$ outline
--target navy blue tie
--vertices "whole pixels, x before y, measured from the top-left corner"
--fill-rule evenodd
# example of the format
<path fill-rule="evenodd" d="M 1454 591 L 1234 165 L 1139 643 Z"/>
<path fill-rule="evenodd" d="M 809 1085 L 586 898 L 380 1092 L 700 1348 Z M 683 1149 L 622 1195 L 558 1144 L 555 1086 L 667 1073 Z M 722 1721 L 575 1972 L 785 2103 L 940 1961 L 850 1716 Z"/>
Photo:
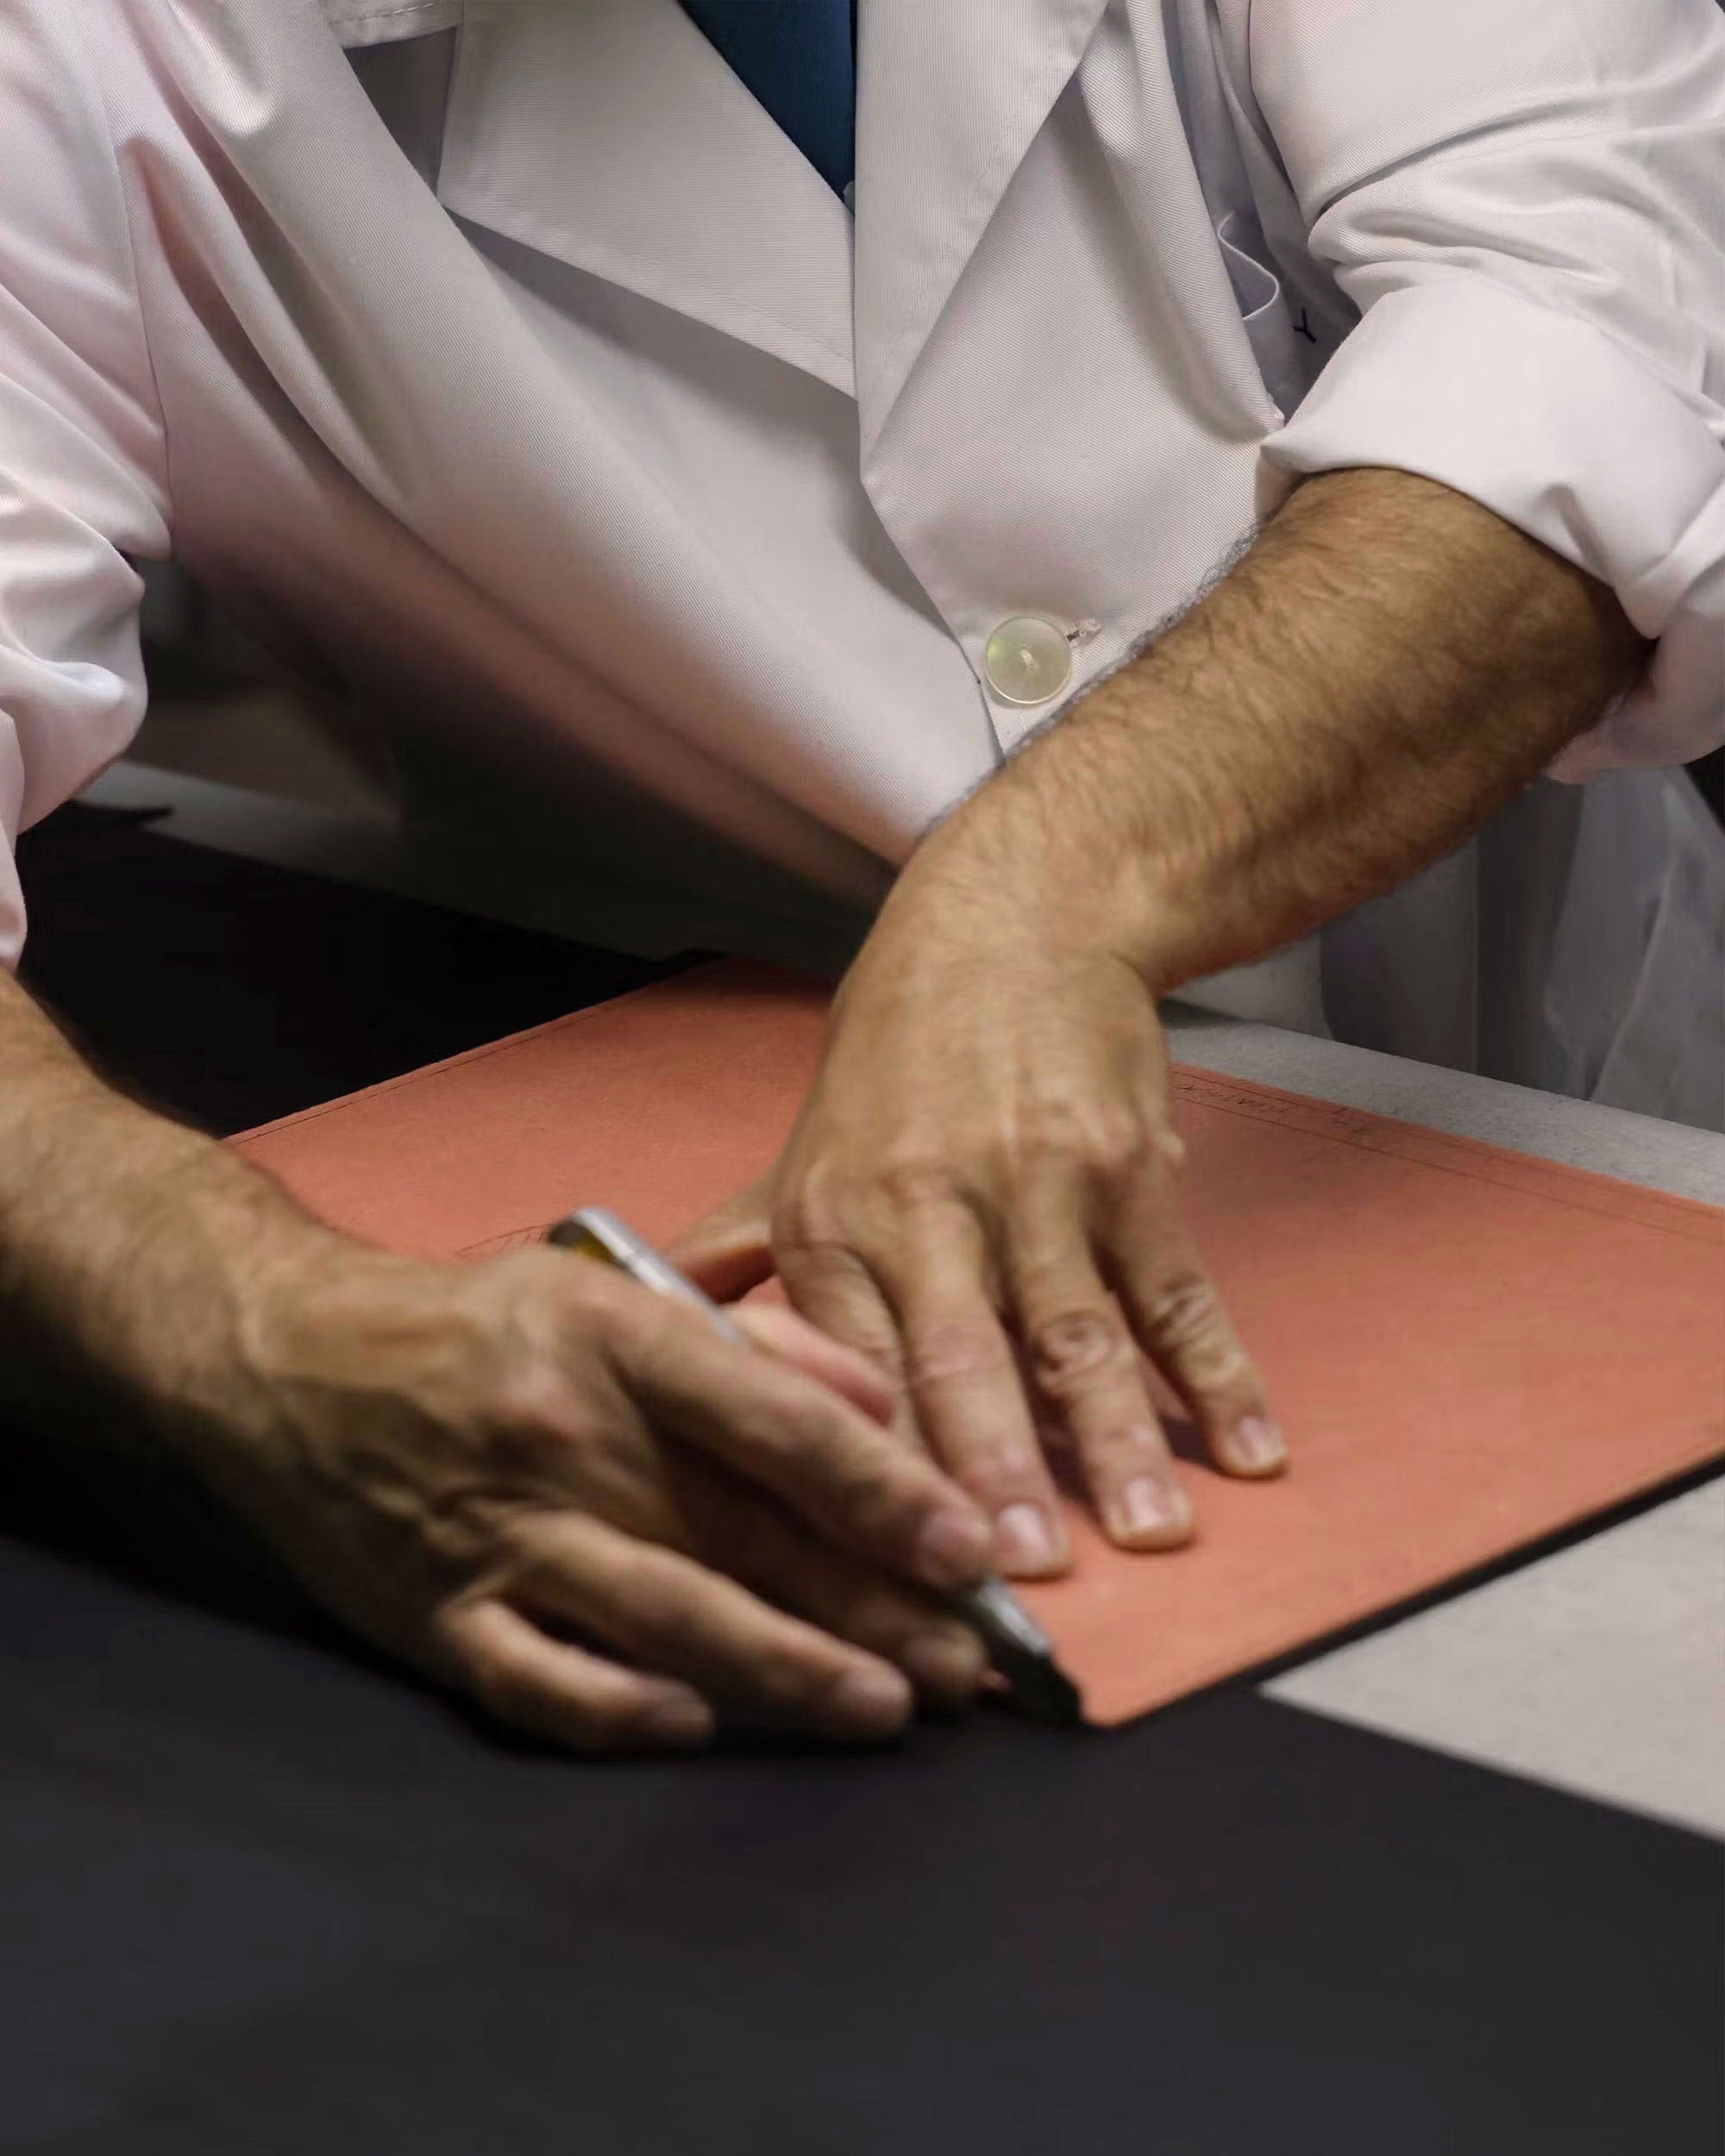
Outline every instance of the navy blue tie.
<path fill-rule="evenodd" d="M 856 91 L 852 0 L 681 0 L 686 11 L 760 103 L 836 191 L 842 194 L 854 175 Z"/>

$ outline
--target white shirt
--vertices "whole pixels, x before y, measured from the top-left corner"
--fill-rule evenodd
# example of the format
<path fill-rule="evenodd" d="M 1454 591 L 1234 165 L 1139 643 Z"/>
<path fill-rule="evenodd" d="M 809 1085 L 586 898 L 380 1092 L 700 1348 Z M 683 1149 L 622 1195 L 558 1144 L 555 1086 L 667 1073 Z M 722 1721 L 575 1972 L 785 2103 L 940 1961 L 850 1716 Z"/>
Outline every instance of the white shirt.
<path fill-rule="evenodd" d="M 1658 652 L 1645 680 L 1563 758 L 1562 776 L 1678 761 L 1725 733 L 1725 19 L 1701 0 L 862 0 L 856 223 L 671 0 L 0 0 L 0 124 L 9 160 L 0 247 L 0 819 L 12 833 L 62 801 L 127 745 L 141 713 L 135 562 L 169 556 L 316 654 L 377 711 L 418 812 L 461 812 L 480 769 L 545 802 L 651 797 L 674 822 L 829 890 L 870 900 L 925 827 L 1025 735 L 1176 615 L 1300 473 L 1375 463 L 1419 471 L 1471 495 L 1610 585 Z M 1672 1056 L 1694 1040 L 1724 882 L 1701 818 L 1627 862 L 1616 837 L 1677 782 L 1634 779 L 1539 813 L 1563 843 L 1514 848 L 1508 879 L 1477 849 L 1268 969 L 1267 1015 L 1320 1025 L 1318 986 L 1353 1037 L 1466 1062 L 1535 1017 L 1520 1060 L 1596 1093 L 1608 1064 L 1653 1072 L 1634 1104 L 1669 1109 Z M 1070 638 L 1071 676 L 1043 706 L 1013 706 L 990 688 L 989 637 L 1020 613 Z M 1647 924 L 1608 991 L 1555 962 L 1586 903 L 1641 879 Z M 1519 879 L 1513 983 L 1494 1018 L 1489 905 Z M 1698 928 L 1652 974 L 1666 901 Z M 16 954 L 22 916 L 14 886 L 0 891 L 0 950 Z"/>

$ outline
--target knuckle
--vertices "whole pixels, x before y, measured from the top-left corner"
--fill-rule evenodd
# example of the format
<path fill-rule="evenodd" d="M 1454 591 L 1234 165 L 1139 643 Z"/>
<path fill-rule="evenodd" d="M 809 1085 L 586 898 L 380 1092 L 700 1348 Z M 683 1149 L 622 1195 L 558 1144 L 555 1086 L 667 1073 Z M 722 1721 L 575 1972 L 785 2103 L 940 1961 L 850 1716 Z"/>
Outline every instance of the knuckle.
<path fill-rule="evenodd" d="M 665 1338 L 667 1305 L 635 1284 L 593 1262 L 561 1260 L 569 1278 L 558 1284 L 559 1293 L 519 1303 L 507 1352 L 507 1366 L 548 1397 L 553 1387 L 586 1392 L 601 1386 L 613 1388 L 621 1373 L 650 1359 Z"/>
<path fill-rule="evenodd" d="M 818 1282 L 823 1290 L 849 1298 L 873 1293 L 873 1283 L 866 1263 L 840 1222 L 824 1211 L 813 1215 L 794 1202 L 775 1217 L 770 1232 L 773 1253 L 781 1275 L 789 1282 Z"/>
<path fill-rule="evenodd" d="M 710 1626 L 690 1596 L 667 1582 L 648 1578 L 637 1581 L 629 1592 L 619 1626 L 638 1646 L 649 1646 L 656 1653 L 684 1658 L 709 1637 Z"/>
<path fill-rule="evenodd" d="M 474 1450 L 475 1483 L 500 1502 L 557 1507 L 595 1478 L 628 1477 L 637 1452 L 624 1423 L 593 1411 L 579 1400 L 554 1394 L 544 1401 L 511 1401 L 490 1418 Z"/>
<path fill-rule="evenodd" d="M 775 1642 L 755 1651 L 743 1673 L 750 1690 L 760 1699 L 781 1709 L 794 1708 L 819 1695 L 831 1676 L 815 1657 L 787 1642 Z"/>
<path fill-rule="evenodd" d="M 1225 1333 L 1188 1352 L 1184 1364 L 1187 1379 L 1194 1392 L 1214 1401 L 1226 1398 L 1245 1407 L 1258 1401 L 1261 1390 L 1254 1365 L 1230 1334 Z"/>
<path fill-rule="evenodd" d="M 809 1255 L 833 1252 L 849 1256 L 843 1237 L 844 1209 L 827 1178 L 810 1177 L 782 1190 L 773 1208 L 769 1221 L 769 1234 L 775 1250 Z"/>
<path fill-rule="evenodd" d="M 1044 1108 L 1022 1133 L 1016 1149 L 1021 1160 L 1030 1167 L 1077 1169 L 1111 1176 L 1126 1174 L 1145 1164 L 1154 1155 L 1153 1141 L 1143 1118 L 1130 1106 L 1091 1103 L 1081 1110 Z"/>
<path fill-rule="evenodd" d="M 580 1399 L 564 1375 L 539 1356 L 527 1355 L 497 1374 L 492 1388 L 491 1425 L 498 1435 L 529 1436 L 539 1433 L 570 1434 L 583 1420 Z"/>
<path fill-rule="evenodd" d="M 1088 1382 L 1120 1360 L 1126 1347 L 1123 1331 L 1107 1311 L 1095 1307 L 1074 1307 L 1037 1320 L 1031 1331 L 1032 1354 L 1038 1381 L 1045 1390 L 1058 1395 Z"/>
<path fill-rule="evenodd" d="M 955 1196 L 955 1181 L 949 1160 L 918 1150 L 889 1155 L 881 1164 L 877 1175 L 879 1188 L 898 1212 L 913 1214 L 931 1211 L 951 1203 Z"/>
<path fill-rule="evenodd" d="M 998 1326 L 981 1319 L 958 1319 L 924 1326 L 913 1332 L 906 1344 L 906 1373 L 913 1388 L 929 1387 L 994 1376 L 1010 1367 L 1010 1351 Z"/>
<path fill-rule="evenodd" d="M 602 1283 L 605 1301 L 585 1312 L 583 1326 L 575 1334 L 572 1344 L 587 1346 L 593 1365 L 599 1369 L 656 1363 L 705 1329 L 684 1304 L 656 1294 L 636 1280 L 620 1277 L 606 1278 Z"/>
<path fill-rule="evenodd" d="M 1232 1341 L 1217 1294 L 1208 1278 L 1194 1268 L 1165 1276 L 1151 1291 L 1145 1307 L 1145 1322 L 1157 1346 L 1164 1351 L 1183 1358 Z"/>
<path fill-rule="evenodd" d="M 1111 1179 L 1126 1177 L 1144 1171 L 1156 1161 L 1159 1152 L 1151 1131 L 1141 1116 L 1129 1109 L 1107 1110 L 1094 1122 L 1087 1150 L 1092 1165 Z"/>
<path fill-rule="evenodd" d="M 586 1261 L 572 1263 L 567 1252 L 538 1250 L 518 1253 L 518 1277 L 513 1283 L 508 1307 L 521 1318 L 531 1320 L 543 1338 L 561 1342 L 608 1332 L 628 1323 L 632 1301 L 627 1281 L 608 1267 Z"/>
<path fill-rule="evenodd" d="M 877 1206 L 878 1178 L 846 1162 L 822 1157 L 783 1182 L 775 1194 L 768 1221 L 772 1245 L 831 1263 L 835 1268 L 862 1269 L 857 1252 L 862 1231 Z"/>
<path fill-rule="evenodd" d="M 894 1380 L 901 1364 L 898 1337 L 864 1264 L 850 1252 L 833 1250 L 811 1266 L 792 1265 L 781 1269 L 793 1300 L 813 1288 L 819 1301 L 806 1314 L 826 1335 L 871 1362 L 877 1374 Z"/>

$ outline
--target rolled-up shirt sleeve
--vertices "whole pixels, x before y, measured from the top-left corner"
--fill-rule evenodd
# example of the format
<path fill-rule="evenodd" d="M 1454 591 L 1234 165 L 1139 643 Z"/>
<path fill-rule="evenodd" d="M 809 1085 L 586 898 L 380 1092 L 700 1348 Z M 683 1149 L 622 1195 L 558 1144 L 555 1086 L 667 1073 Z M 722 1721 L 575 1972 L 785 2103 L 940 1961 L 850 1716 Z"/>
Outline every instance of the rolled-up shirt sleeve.
<path fill-rule="evenodd" d="M 165 558 L 169 548 L 164 445 L 135 295 L 125 218 L 105 117 L 72 34 L 28 8 L 0 16 L 0 138 L 6 145 L 5 214 L 0 217 L 0 964 L 15 965 L 24 941 L 24 908 L 11 854 L 18 833 L 76 792 L 126 747 L 142 718 L 145 695 L 137 630 L 141 584 L 135 561 Z"/>
<path fill-rule="evenodd" d="M 1299 201 L 1314 254 L 1361 314 L 1288 424 L 1264 442 L 1267 461 L 1297 474 L 1364 465 L 1405 468 L 1465 492 L 1614 589 L 1632 623 L 1657 646 L 1642 679 L 1552 766 L 1556 777 L 1686 761 L 1725 740 L 1725 13 L 1709 0 L 1253 0 L 1246 46 L 1253 96 Z"/>

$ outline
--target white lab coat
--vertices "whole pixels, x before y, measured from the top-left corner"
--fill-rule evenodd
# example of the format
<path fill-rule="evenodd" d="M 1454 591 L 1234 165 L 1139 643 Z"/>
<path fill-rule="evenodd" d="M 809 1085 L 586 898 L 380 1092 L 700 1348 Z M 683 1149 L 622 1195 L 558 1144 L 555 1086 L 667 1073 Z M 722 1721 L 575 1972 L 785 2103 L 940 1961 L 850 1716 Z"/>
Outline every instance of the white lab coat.
<path fill-rule="evenodd" d="M 862 0 L 856 222 L 671 0 L 0 0 L 0 817 L 9 833 L 48 812 L 124 749 L 141 716 L 136 564 L 169 557 L 286 635 L 373 711 L 419 812 L 467 813 L 496 774 L 518 804 L 658 804 L 684 866 L 701 843 L 866 905 L 931 821 L 1054 709 L 1011 707 L 988 690 L 984 647 L 1003 617 L 1030 611 L 1071 636 L 1070 699 L 1176 613 L 1299 473 L 1369 463 L 1419 471 L 1471 495 L 1610 584 L 1658 651 L 1646 680 L 1563 760 L 1563 776 L 1693 756 L 1725 730 L 1725 17 L 1700 0 Z M 1615 779 L 1632 809 L 1590 834 L 1574 789 L 1537 791 L 1498 833 L 1334 931 L 1214 990 L 1222 1003 L 1403 1050 L 1710 1116 L 1725 872 L 1674 776 Z M 1615 918 L 1633 892 L 1638 911 L 1603 987 L 1571 962 L 1591 906 Z M 16 953 L 22 915 L 5 888 L 0 948 Z"/>

